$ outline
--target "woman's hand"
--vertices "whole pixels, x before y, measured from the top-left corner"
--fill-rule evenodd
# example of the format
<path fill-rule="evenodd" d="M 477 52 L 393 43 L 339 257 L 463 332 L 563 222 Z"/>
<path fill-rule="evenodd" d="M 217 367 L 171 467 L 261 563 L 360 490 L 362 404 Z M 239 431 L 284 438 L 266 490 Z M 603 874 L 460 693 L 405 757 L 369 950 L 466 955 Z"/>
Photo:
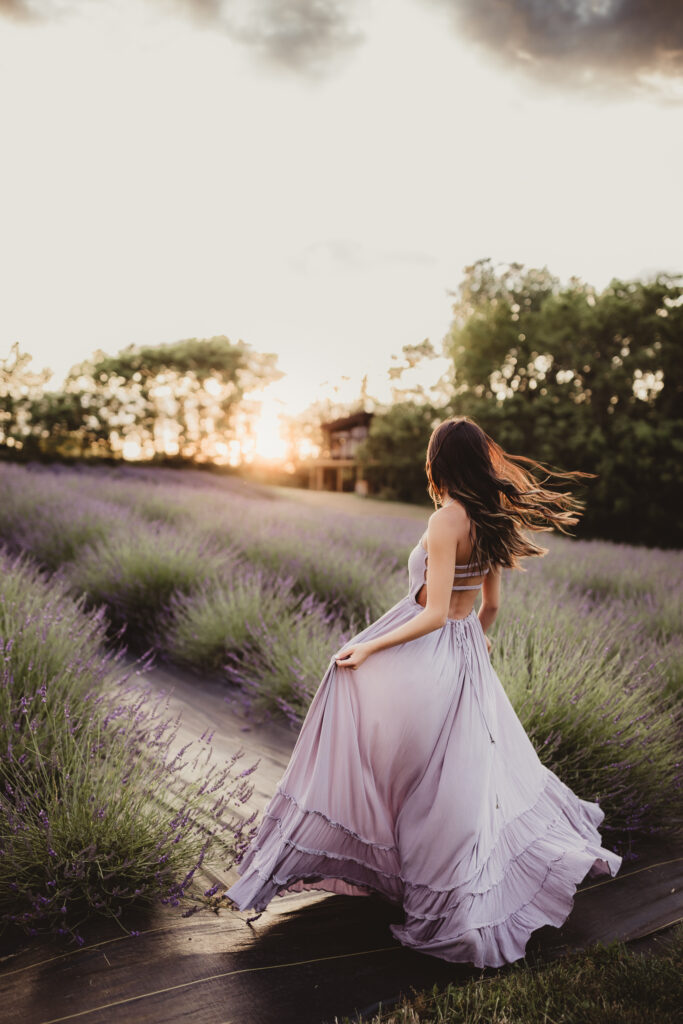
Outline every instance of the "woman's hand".
<path fill-rule="evenodd" d="M 364 662 L 372 652 L 369 644 L 364 642 L 359 642 L 350 646 L 335 658 L 336 663 L 338 667 L 346 667 L 354 669 Z"/>
<path fill-rule="evenodd" d="M 487 648 L 487 651 L 490 653 L 492 647 L 492 643 L 489 637 L 485 634 L 484 636 Z"/>

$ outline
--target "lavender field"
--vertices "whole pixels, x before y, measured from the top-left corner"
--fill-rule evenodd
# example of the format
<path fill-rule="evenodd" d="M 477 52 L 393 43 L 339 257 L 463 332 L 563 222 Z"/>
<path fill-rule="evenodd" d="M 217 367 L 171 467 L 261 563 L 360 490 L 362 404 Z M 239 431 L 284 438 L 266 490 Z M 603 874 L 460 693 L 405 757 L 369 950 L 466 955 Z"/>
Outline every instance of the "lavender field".
<path fill-rule="evenodd" d="M 281 490 L 247 485 L 235 478 L 167 470 L 84 469 L 2 466 L 0 472 L 3 775 L 0 799 L 0 913 L 2 921 L 33 930 L 45 924 L 77 936 L 79 921 L 91 913 L 121 913 L 124 904 L 156 898 L 179 903 L 190 889 L 197 865 L 209 852 L 229 865 L 249 839 L 254 822 L 225 815 L 248 798 L 250 769 L 232 763 L 208 769 L 204 785 L 179 782 L 178 764 L 190 754 L 172 752 L 172 725 L 119 667 L 123 646 L 215 677 L 254 720 L 272 714 L 298 727 L 333 653 L 353 634 L 405 595 L 407 556 L 427 523 L 410 508 L 403 514 L 350 514 L 287 498 Z M 493 632 L 492 662 L 543 761 L 584 798 L 598 800 L 606 811 L 605 841 L 628 858 L 647 835 L 680 831 L 682 794 L 680 733 L 683 662 L 681 584 L 683 553 L 542 535 L 551 553 L 504 577 L 502 606 Z"/>
<path fill-rule="evenodd" d="M 163 703 L 137 685 L 134 672 L 123 672 L 119 656 L 107 651 L 103 609 L 85 611 L 83 599 L 72 596 L 63 578 L 48 578 L 24 557 L 0 553 L 0 713 L 2 754 L 0 788 L 0 930 L 13 926 L 32 936 L 45 928 L 82 944 L 81 925 L 96 914 L 120 919 L 129 905 L 149 905 L 157 900 L 175 906 L 197 894 L 195 876 L 207 854 L 233 864 L 254 832 L 252 820 L 233 813 L 250 797 L 252 767 L 240 771 L 239 756 L 221 766 L 210 763 L 210 745 L 199 740 L 193 749 L 173 750 L 177 725 L 164 711 Z M 194 758 L 201 780 L 194 783 L 180 776 L 181 766 Z"/>

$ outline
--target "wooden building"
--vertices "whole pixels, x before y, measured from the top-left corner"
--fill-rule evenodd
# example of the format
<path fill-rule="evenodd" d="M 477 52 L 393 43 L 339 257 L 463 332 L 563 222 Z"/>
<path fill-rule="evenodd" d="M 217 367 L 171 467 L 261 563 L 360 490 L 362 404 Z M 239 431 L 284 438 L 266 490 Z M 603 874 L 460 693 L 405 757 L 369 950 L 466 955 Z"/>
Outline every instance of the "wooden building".
<path fill-rule="evenodd" d="M 358 412 L 344 417 L 322 423 L 323 443 L 319 457 L 309 462 L 309 488 L 319 490 L 352 491 L 365 496 L 368 492 L 368 482 L 363 477 L 362 469 L 354 456 L 361 442 L 367 437 L 373 413 L 367 412 Z"/>

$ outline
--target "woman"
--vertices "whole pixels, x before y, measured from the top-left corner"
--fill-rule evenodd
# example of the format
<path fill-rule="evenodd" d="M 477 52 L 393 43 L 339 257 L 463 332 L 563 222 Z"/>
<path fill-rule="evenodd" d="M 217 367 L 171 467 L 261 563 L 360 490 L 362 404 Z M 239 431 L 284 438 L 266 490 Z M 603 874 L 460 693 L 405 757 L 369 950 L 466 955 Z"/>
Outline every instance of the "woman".
<path fill-rule="evenodd" d="M 307 889 L 362 895 L 377 893 L 405 908 L 405 922 L 389 929 L 402 944 L 447 960 L 495 967 L 522 957 L 531 931 L 547 924 L 560 926 L 571 911 L 576 886 L 587 875 L 617 874 L 622 858 L 603 848 L 597 829 L 605 815 L 596 803 L 582 800 L 540 762 L 490 662 L 488 632 L 498 612 L 502 568 L 519 568 L 519 558 L 546 554 L 522 532 L 564 528 L 577 522 L 581 504 L 569 494 L 546 490 L 520 463 L 572 480 L 589 474 L 551 472 L 533 460 L 507 454 L 467 416 L 443 421 L 431 434 L 426 459 L 428 491 L 437 508 L 408 559 L 409 593 L 333 656 L 308 710 L 289 763 L 238 870 L 241 877 L 225 894 L 237 908 L 263 910 L 274 895 Z M 483 595 L 477 615 L 473 606 L 480 587 Z"/>

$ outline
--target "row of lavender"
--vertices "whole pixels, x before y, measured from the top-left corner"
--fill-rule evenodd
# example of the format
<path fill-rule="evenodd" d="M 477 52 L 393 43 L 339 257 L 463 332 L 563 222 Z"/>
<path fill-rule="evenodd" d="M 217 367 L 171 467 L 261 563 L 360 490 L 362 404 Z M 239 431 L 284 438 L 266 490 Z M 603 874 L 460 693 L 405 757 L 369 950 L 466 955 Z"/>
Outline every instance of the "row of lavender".
<path fill-rule="evenodd" d="M 140 644 L 152 646 L 175 661 L 221 672 L 241 686 L 249 712 L 277 709 L 298 725 L 334 651 L 366 622 L 380 614 L 406 592 L 406 557 L 425 525 L 416 519 L 325 514 L 298 502 L 273 499 L 271 490 L 256 496 L 209 475 L 160 472 L 50 472 L 7 467 L 1 472 L 5 498 L 0 508 L 0 537 L 58 572 L 74 593 L 84 593 L 93 608 L 104 602 L 112 621 Z M 552 555 L 529 563 L 529 572 L 507 575 L 503 603 L 495 630 L 494 665 L 543 760 L 585 798 L 599 799 L 626 852 L 629 839 L 655 830 L 681 827 L 680 701 L 683 660 L 681 633 L 681 554 L 578 541 L 544 535 Z"/>
<path fill-rule="evenodd" d="M 123 673 L 118 656 L 106 653 L 104 611 L 85 611 L 83 599 L 74 599 L 63 580 L 48 578 L 22 556 L 0 553 L 0 931 L 12 926 L 32 935 L 46 928 L 82 943 L 81 925 L 94 914 L 121 918 L 127 906 L 146 906 L 157 900 L 174 905 L 208 896 L 198 888 L 198 870 L 208 852 L 231 865 L 254 833 L 253 817 L 244 808 L 253 788 L 248 778 L 255 766 L 239 771 L 239 753 L 223 766 L 208 764 L 211 748 L 205 737 L 195 743 L 195 750 L 173 751 L 176 727 L 160 702 L 142 689 L 135 672 Z M 182 768 L 193 757 L 201 768 L 201 782 L 179 776 Z"/>
<path fill-rule="evenodd" d="M 27 552 L 49 570 L 59 571 L 74 593 L 85 594 L 91 605 L 105 604 L 114 628 L 124 627 L 128 643 L 151 648 L 172 660 L 205 670 L 224 670 L 245 679 L 244 698 L 252 715 L 276 708 L 288 715 L 294 724 L 299 723 L 330 656 L 346 636 L 397 600 L 405 585 L 403 564 L 415 540 L 415 525 L 398 520 L 369 521 L 325 513 L 324 522 L 316 512 L 288 502 L 254 498 L 212 486 L 215 478 L 204 479 L 205 486 L 188 487 L 179 473 L 173 483 L 153 484 L 147 474 L 131 481 L 126 473 L 28 471 L 16 466 L 0 467 L 0 539 L 12 549 Z"/>

